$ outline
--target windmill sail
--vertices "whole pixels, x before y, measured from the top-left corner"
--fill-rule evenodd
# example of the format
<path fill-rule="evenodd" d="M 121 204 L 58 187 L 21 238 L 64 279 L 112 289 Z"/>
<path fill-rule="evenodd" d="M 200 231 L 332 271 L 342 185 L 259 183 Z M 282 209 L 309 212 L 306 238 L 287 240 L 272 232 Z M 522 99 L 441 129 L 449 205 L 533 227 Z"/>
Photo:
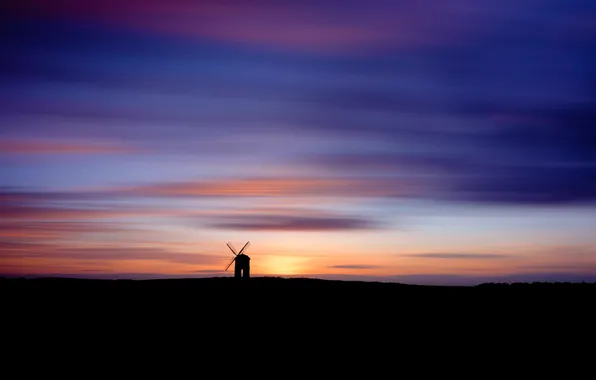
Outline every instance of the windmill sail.
<path fill-rule="evenodd" d="M 228 269 L 236 259 L 236 257 L 234 257 L 226 267 L 224 271 L 227 271 Z"/>
<path fill-rule="evenodd" d="M 234 255 L 238 255 L 237 251 L 234 247 L 229 241 L 227 244 L 226 242 L 226 244 L 234 254 Z"/>
<path fill-rule="evenodd" d="M 243 247 L 240 251 L 239 254 L 243 254 L 244 250 L 250 245 L 250 241 L 248 241 Z"/>

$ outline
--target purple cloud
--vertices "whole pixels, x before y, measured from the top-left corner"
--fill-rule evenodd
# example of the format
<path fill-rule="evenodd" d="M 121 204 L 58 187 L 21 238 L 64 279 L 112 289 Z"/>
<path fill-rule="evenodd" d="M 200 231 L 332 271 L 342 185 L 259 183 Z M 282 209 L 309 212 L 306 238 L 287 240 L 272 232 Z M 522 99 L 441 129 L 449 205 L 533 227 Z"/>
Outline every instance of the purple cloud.
<path fill-rule="evenodd" d="M 61 220 L 84 219 L 101 219 L 119 217 L 129 217 L 154 214 L 156 210 L 143 209 L 137 208 L 131 209 L 119 207 L 91 207 L 87 208 L 58 206 L 54 207 L 41 205 L 23 204 L 0 203 L 0 220 Z"/>
<path fill-rule="evenodd" d="M 108 144 L 99 144 L 96 142 L 70 141 L 62 141 L 23 139 L 0 139 L 0 154 L 39 155 L 86 155 L 109 154 L 119 154 L 136 152 L 136 150 L 120 146 Z"/>
<path fill-rule="evenodd" d="M 596 130 L 592 127 L 596 121 L 596 103 L 587 103 L 581 106 L 566 109 L 525 111 L 512 120 L 520 120 L 513 124 L 507 124 L 482 131 L 461 129 L 450 133 L 443 129 L 421 133 L 416 136 L 399 128 L 388 129 L 383 133 L 388 141 L 404 138 L 420 145 L 420 152 L 414 153 L 389 152 L 335 153 L 320 154 L 297 159 L 309 165 L 343 173 L 375 174 L 387 177 L 398 176 L 405 181 L 419 181 L 420 188 L 433 189 L 430 193 L 420 193 L 422 197 L 449 201 L 503 204 L 541 204 L 592 203 L 596 202 Z M 432 142 L 436 149 L 427 151 L 424 145 Z"/>
<path fill-rule="evenodd" d="M 266 0 L 252 1 L 250 5 L 243 1 L 222 2 L 217 0 L 204 0 L 200 2 L 156 0 L 119 2 L 112 0 L 97 1 L 83 4 L 74 0 L 64 0 L 48 3 L 36 0 L 9 3 L 9 10 L 20 16 L 50 15 L 70 19 L 91 21 L 147 33 L 166 35 L 281 50 L 325 54 L 367 53 L 399 48 L 406 49 L 429 45 L 453 44 L 496 25 L 502 15 L 513 10 L 528 8 L 510 0 L 502 0 L 498 6 L 487 0 L 450 0 L 437 4 L 431 0 L 385 2 L 381 0 L 357 1 L 348 3 L 333 1 L 308 1 L 293 3 Z"/>
<path fill-rule="evenodd" d="M 334 231 L 359 230 L 365 229 L 378 228 L 377 224 L 369 220 L 351 217 L 334 216 L 266 215 L 255 214 L 253 215 L 244 215 L 216 218 L 214 221 L 206 223 L 208 227 L 221 229 L 244 230 L 285 231 L 325 231 L 329 232 Z"/>
<path fill-rule="evenodd" d="M 329 268 L 344 269 L 375 269 L 380 268 L 380 266 L 372 265 L 332 265 L 334 266 L 329 266 Z"/>

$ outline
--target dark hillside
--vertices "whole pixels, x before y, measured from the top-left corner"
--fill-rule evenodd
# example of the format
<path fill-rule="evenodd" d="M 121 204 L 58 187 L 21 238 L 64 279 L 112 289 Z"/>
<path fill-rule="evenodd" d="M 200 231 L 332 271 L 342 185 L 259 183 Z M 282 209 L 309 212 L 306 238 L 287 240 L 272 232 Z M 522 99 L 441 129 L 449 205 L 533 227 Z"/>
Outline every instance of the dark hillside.
<path fill-rule="evenodd" d="M 283 306 L 301 307 L 305 308 L 317 306 L 322 311 L 336 307 L 354 307 L 375 305 L 376 308 L 388 308 L 396 304 L 412 306 L 422 309 L 433 306 L 458 304 L 462 307 L 473 309 L 480 306 L 513 306 L 526 308 L 536 306 L 561 305 L 565 303 L 587 303 L 596 293 L 596 283 L 538 283 L 484 284 L 469 287 L 410 285 L 395 283 L 325 280 L 304 278 L 255 277 L 248 280 L 238 280 L 228 277 L 215 278 L 143 280 L 94 280 L 67 278 L 39 278 L 33 279 L 13 278 L 0 280 L 0 289 L 8 301 L 30 306 L 40 305 L 46 303 L 61 303 L 67 305 L 91 305 L 100 303 L 108 306 L 118 304 L 126 308 L 135 303 L 140 306 L 166 304 L 190 308 L 213 304 L 244 304 L 249 307 L 273 308 Z"/>
<path fill-rule="evenodd" d="M 31 279 L 0 279 L 0 288 L 5 324 L 21 343 L 44 340 L 77 342 L 85 347 L 95 346 L 95 342 L 107 340 L 108 346 L 126 351 L 129 345 L 142 349 L 154 347 L 161 352 L 167 351 L 166 341 L 188 351 L 209 349 L 202 342 L 209 341 L 215 347 L 230 341 L 256 343 L 266 339 L 270 348 L 293 346 L 325 351 L 325 347 L 346 350 L 358 346 L 358 352 L 368 352 L 365 341 L 374 345 L 395 344 L 422 349 L 430 344 L 455 345 L 465 342 L 471 347 L 480 346 L 533 344 L 546 339 L 576 339 L 592 328 L 594 313 L 591 306 L 596 296 L 596 284 L 543 283 L 521 284 L 485 284 L 473 287 L 420 286 L 388 283 L 256 277 L 246 281 L 229 278 L 147 280 L 90 280 L 59 278 Z"/>

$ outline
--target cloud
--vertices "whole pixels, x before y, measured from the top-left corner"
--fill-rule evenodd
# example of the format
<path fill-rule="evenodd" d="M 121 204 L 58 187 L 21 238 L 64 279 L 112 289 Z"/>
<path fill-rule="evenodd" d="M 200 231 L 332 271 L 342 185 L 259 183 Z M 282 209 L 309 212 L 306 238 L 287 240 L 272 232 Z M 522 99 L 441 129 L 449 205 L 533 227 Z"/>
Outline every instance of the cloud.
<path fill-rule="evenodd" d="M 380 268 L 380 266 L 372 265 L 332 265 L 334 266 L 329 266 L 329 268 L 344 269 L 375 269 Z"/>
<path fill-rule="evenodd" d="M 365 173 L 392 174 L 416 176 L 424 175 L 433 176 L 442 173 L 459 170 L 463 171 L 476 168 L 478 165 L 461 158 L 447 154 L 441 155 L 442 154 L 388 152 L 369 152 L 367 153 L 351 153 L 317 154 L 306 156 L 301 159 L 303 163 L 317 167 L 325 168 L 336 171 L 345 175 L 352 173 Z"/>
<path fill-rule="evenodd" d="M 532 273 L 566 273 L 570 274 L 577 273 L 587 273 L 591 272 L 596 277 L 596 269 L 592 270 L 589 268 L 596 266 L 596 259 L 593 255 L 591 259 L 578 260 L 569 263 L 565 262 L 561 263 L 562 262 L 547 264 L 536 264 L 524 265 L 520 267 L 520 270 Z"/>
<path fill-rule="evenodd" d="M 0 139 L 0 154 L 7 154 L 32 155 L 36 154 L 53 155 L 85 155 L 108 154 L 119 154 L 136 152 L 136 150 L 129 148 L 114 145 L 93 143 L 89 142 L 71 142 L 33 139 Z"/>
<path fill-rule="evenodd" d="M 511 258 L 511 256 L 502 254 L 478 253 L 423 253 L 419 254 L 414 254 L 400 255 L 402 256 L 416 258 L 441 259 L 454 259 L 458 260 L 460 259 L 464 260 L 471 259 L 491 260 L 498 259 L 504 259 Z"/>
<path fill-rule="evenodd" d="M 11 219 L 9 222 L 0 220 L 0 238 L 38 239 L 42 239 L 68 237 L 75 234 L 86 233 L 97 233 L 116 232 L 136 230 L 133 225 L 125 223 L 113 222 L 105 222 L 61 221 L 48 221 L 42 222 L 38 221 Z"/>
<path fill-rule="evenodd" d="M 53 260 L 61 259 L 78 260 L 103 261 L 153 260 L 176 263 L 197 265 L 222 264 L 222 258 L 217 256 L 200 254 L 174 252 L 164 248 L 117 245 L 111 246 L 102 245 L 98 246 L 88 245 L 75 246 L 64 244 L 47 244 L 11 242 L 0 242 L 0 258 L 15 258 L 19 259 L 34 258 L 49 258 Z"/>
<path fill-rule="evenodd" d="M 596 130 L 592 127 L 596 121 L 596 103 L 592 102 L 578 107 L 533 113 L 532 117 L 545 121 L 536 127 L 519 125 L 501 129 L 490 136 L 484 155 L 478 160 L 481 164 L 478 171 L 468 178 L 455 182 L 455 197 L 477 201 L 509 203 L 544 204 L 596 202 Z"/>
<path fill-rule="evenodd" d="M 344 178 L 290 177 L 253 177 L 253 178 L 219 179 L 148 185 L 114 190 L 118 193 L 128 195 L 152 197 L 271 197 L 304 196 L 362 197 L 395 196 L 399 194 L 408 194 L 416 190 L 414 185 L 396 180 Z"/>
<path fill-rule="evenodd" d="M 0 241 L 0 248 L 2 257 L 6 257 L 3 255 L 10 253 L 15 253 L 19 254 L 28 250 L 32 249 L 36 250 L 37 249 L 44 249 L 50 247 L 49 245 L 36 243 L 16 241 Z"/>
<path fill-rule="evenodd" d="M 226 272 L 222 270 L 211 270 L 205 269 L 203 270 L 199 270 L 191 271 L 190 273 L 208 274 L 223 274 Z"/>
<path fill-rule="evenodd" d="M 596 103 L 589 101 L 581 104 L 553 109 L 513 107 L 495 105 L 493 109 L 483 108 L 475 111 L 490 119 L 496 114 L 511 116 L 505 120 L 496 118 L 493 125 L 478 132 L 479 124 L 462 124 L 452 130 L 446 127 L 424 129 L 414 132 L 406 127 L 394 127 L 383 129 L 381 134 L 385 142 L 407 141 L 418 148 L 416 153 L 395 149 L 391 152 L 380 152 L 371 148 L 358 153 L 348 152 L 314 154 L 310 156 L 297 158 L 300 163 L 349 176 L 375 174 L 387 177 L 398 177 L 405 183 L 417 183 L 419 188 L 427 191 L 411 192 L 412 196 L 436 200 L 475 203 L 523 205 L 595 204 L 596 200 L 596 129 L 592 128 L 596 120 Z M 335 133 L 341 133 L 339 127 Z"/>
<path fill-rule="evenodd" d="M 359 230 L 377 228 L 377 224 L 369 220 L 359 218 L 336 216 L 270 215 L 255 214 L 253 215 L 246 215 L 222 217 L 215 218 L 215 221 L 211 221 L 206 224 L 208 227 L 221 229 L 244 230 L 283 231 L 334 231 Z"/>
<path fill-rule="evenodd" d="M 284 2 L 264 0 L 247 2 L 210 0 L 197 2 L 157 0 L 120 2 L 113 0 L 106 0 L 83 3 L 73 0 L 63 0 L 50 3 L 38 0 L 26 0 L 11 4 L 12 10 L 22 16 L 59 16 L 79 20 L 92 20 L 102 22 L 106 25 L 153 33 L 285 50 L 315 53 L 354 53 L 375 51 L 390 48 L 409 48 L 429 45 L 452 44 L 480 32 L 497 23 L 503 15 L 521 7 L 514 1 L 502 0 L 497 7 L 490 0 L 459 0 L 445 1 L 439 5 L 431 0 L 389 2 L 378 0 L 354 2 L 319 1 Z"/>
<path fill-rule="evenodd" d="M 0 202 L 4 202 L 4 206 L 17 205 L 22 206 L 28 204 L 35 204 L 61 201 L 104 200 L 110 196 L 107 191 L 92 191 L 84 190 L 60 191 L 39 189 L 23 188 L 11 186 L 0 186 Z"/>
<path fill-rule="evenodd" d="M 43 206 L 23 205 L 7 203 L 0 203 L 0 220 L 13 220 L 17 219 L 38 220 L 90 219 L 122 217 L 130 217 L 154 214 L 154 211 L 147 209 L 130 209 L 119 207 L 88 208 L 66 207 L 51 207 Z"/>

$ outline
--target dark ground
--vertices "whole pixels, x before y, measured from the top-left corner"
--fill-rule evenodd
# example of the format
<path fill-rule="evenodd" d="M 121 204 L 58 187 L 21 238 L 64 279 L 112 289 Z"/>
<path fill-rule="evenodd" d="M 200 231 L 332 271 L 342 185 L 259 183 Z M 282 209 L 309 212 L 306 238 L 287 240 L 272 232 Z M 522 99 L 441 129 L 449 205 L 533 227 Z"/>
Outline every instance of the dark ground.
<path fill-rule="evenodd" d="M 387 283 L 256 277 L 247 281 L 224 278 L 154 280 L 90 280 L 57 278 L 35 279 L 0 279 L 0 291 L 3 321 L 3 346 L 18 357 L 60 357 L 59 363 L 73 363 L 73 355 L 102 367 L 104 361 L 117 356 L 126 362 L 142 354 L 138 367 L 148 371 L 164 357 L 192 370 L 227 371 L 240 353 L 249 358 L 254 372 L 272 370 L 272 356 L 284 361 L 283 373 L 289 376 L 296 370 L 306 370 L 309 377 L 318 377 L 319 365 L 336 368 L 329 363 L 340 363 L 344 376 L 353 377 L 352 368 L 364 365 L 363 358 L 367 358 L 366 366 L 358 377 L 370 377 L 371 361 L 379 360 L 384 367 L 413 366 L 422 377 L 429 369 L 459 374 L 464 368 L 475 374 L 475 356 L 484 359 L 483 373 L 517 365 L 516 359 L 532 370 L 570 359 L 576 369 L 590 362 L 588 347 L 593 345 L 595 320 L 596 283 L 550 283 L 486 284 L 470 287 L 422 286 Z M 436 367 L 441 360 L 453 368 Z M 554 355 L 555 361 L 546 358 L 546 354 Z"/>
<path fill-rule="evenodd" d="M 397 315 L 405 313 L 412 315 L 434 312 L 442 314 L 457 313 L 531 313 L 545 311 L 578 314 L 591 310 L 596 294 L 596 283 L 541 283 L 483 284 L 476 286 L 439 286 L 409 285 L 393 283 L 325 280 L 302 278 L 257 277 L 246 280 L 239 280 L 229 277 L 195 279 L 127 280 L 92 280 L 68 278 L 39 278 L 35 279 L 13 278 L 0 279 L 0 291 L 5 302 L 21 310 L 38 308 L 59 310 L 93 308 L 116 312 L 134 312 L 149 309 L 159 312 L 174 311 L 209 314 L 225 313 L 229 310 L 237 310 L 244 315 L 273 314 L 290 310 L 294 313 L 314 313 L 322 316 L 339 314 L 344 319 L 368 311 Z"/>

